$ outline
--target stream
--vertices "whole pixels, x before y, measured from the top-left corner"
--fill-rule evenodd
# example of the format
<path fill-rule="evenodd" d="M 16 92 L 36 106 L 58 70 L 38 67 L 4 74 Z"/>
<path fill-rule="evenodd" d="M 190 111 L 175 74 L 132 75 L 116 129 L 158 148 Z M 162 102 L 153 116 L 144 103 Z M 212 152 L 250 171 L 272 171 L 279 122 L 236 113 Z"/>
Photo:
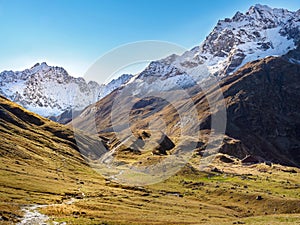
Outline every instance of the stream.
<path fill-rule="evenodd" d="M 21 218 L 21 222 L 17 223 L 17 225 L 42 225 L 47 224 L 46 221 L 49 220 L 49 217 L 39 212 L 38 209 L 49 206 L 47 205 L 34 205 L 30 206 L 27 206 L 21 209 L 24 213 L 24 215 L 22 219 Z"/>
<path fill-rule="evenodd" d="M 61 222 L 61 223 L 53 221 L 54 222 L 47 222 L 49 219 L 49 217 L 39 212 L 39 209 L 50 206 L 59 206 L 65 204 L 69 205 L 73 203 L 76 200 L 74 199 L 73 198 L 68 201 L 64 203 L 59 204 L 43 205 L 29 205 L 22 208 L 22 210 L 24 213 L 23 217 L 20 222 L 19 221 L 16 225 L 61 225 L 65 225 L 68 223 L 64 222 Z"/>

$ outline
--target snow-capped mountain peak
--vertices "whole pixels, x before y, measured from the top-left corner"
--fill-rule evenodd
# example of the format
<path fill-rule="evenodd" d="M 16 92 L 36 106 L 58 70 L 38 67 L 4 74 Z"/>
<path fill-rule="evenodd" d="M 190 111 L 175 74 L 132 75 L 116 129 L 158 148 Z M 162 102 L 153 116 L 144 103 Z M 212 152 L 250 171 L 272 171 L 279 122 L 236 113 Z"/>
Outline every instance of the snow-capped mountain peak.
<path fill-rule="evenodd" d="M 296 48 L 300 42 L 300 10 L 293 12 L 283 9 L 272 8 L 265 5 L 256 4 L 250 7 L 248 11 L 244 13 L 238 12 L 231 18 L 226 18 L 223 20 L 219 20 L 217 24 L 201 45 L 197 46 L 181 55 L 172 55 L 163 59 L 151 62 L 146 69 L 135 77 L 135 82 L 130 82 L 131 87 L 135 93 L 138 90 L 150 90 L 154 89 L 158 91 L 167 90 L 177 88 L 185 88 L 195 85 L 195 83 L 200 82 L 212 75 L 220 78 L 233 72 L 248 62 L 270 56 L 281 56 Z M 292 61 L 297 62 L 297 60 Z"/>
<path fill-rule="evenodd" d="M 129 75 L 125 75 L 111 82 L 107 85 L 100 85 L 94 81 L 87 82 L 81 77 L 76 78 L 69 75 L 65 69 L 61 67 L 48 66 L 46 62 L 41 63 L 37 63 L 29 69 L 14 72 L 12 71 L 3 71 L 0 75 L 0 94 L 18 103 L 24 107 L 30 110 L 46 117 L 53 116 L 57 116 L 64 112 L 72 109 L 77 110 L 81 110 L 86 107 L 86 106 L 95 102 L 99 99 L 99 95 L 104 92 L 100 97 L 108 94 L 115 89 L 127 82 L 130 77 Z"/>
<path fill-rule="evenodd" d="M 186 88 L 204 80 L 213 75 L 220 79 L 235 71 L 248 62 L 270 56 L 277 56 L 288 55 L 290 61 L 294 63 L 300 63 L 300 53 L 291 54 L 296 48 L 299 52 L 300 40 L 300 10 L 293 12 L 284 9 L 270 8 L 269 6 L 257 4 L 249 8 L 245 13 L 237 12 L 233 17 L 218 21 L 212 32 L 208 35 L 201 45 L 195 47 L 181 55 L 171 55 L 163 59 L 151 62 L 145 70 L 134 76 L 125 74 L 105 85 L 100 85 L 95 82 L 86 83 L 85 79 L 71 77 L 63 68 L 50 66 L 45 63 L 37 63 L 32 68 L 17 72 L 7 71 L 0 73 L 0 93 L 10 99 L 35 112 L 45 116 L 57 115 L 69 109 L 81 110 L 86 106 L 104 97 L 117 88 L 127 85 L 136 93 L 140 90 L 161 91 L 179 88 Z"/>
<path fill-rule="evenodd" d="M 283 9 L 273 9 L 267 6 L 258 4 L 251 7 L 245 14 L 238 12 L 230 19 L 220 20 L 216 26 L 200 47 L 197 53 L 202 59 L 204 58 L 210 68 L 210 71 L 214 74 L 221 75 L 225 75 L 235 70 L 247 62 L 268 56 L 282 55 L 295 48 L 297 45 L 298 40 L 296 36 L 289 27 L 292 26 L 299 32 L 299 24 L 297 24 L 297 18 L 296 13 Z"/>
<path fill-rule="evenodd" d="M 5 71 L 0 74 L 0 86 L 2 94 L 8 98 L 20 104 L 30 110 L 44 116 L 49 116 L 58 115 L 66 110 L 73 108 L 80 109 L 93 102 L 91 101 L 96 101 L 94 92 L 97 92 L 99 85 L 95 85 L 93 89 L 81 78 L 75 78 L 70 76 L 64 68 L 49 66 L 44 61 L 42 64 L 38 63 L 29 69 L 15 72 L 11 71 Z M 72 99 L 79 95 L 82 99 L 76 106 L 72 106 Z M 74 93 L 74 89 L 79 91 Z"/>
<path fill-rule="evenodd" d="M 29 69 L 34 73 L 38 71 L 45 71 L 50 69 L 50 68 L 47 64 L 46 62 L 42 62 L 41 64 L 39 63 L 37 63 L 32 67 Z"/>
<path fill-rule="evenodd" d="M 256 4 L 250 7 L 248 11 L 244 13 L 238 12 L 231 18 L 227 18 L 223 20 L 219 20 L 217 24 L 201 45 L 197 46 L 180 56 L 173 55 L 165 59 L 152 62 L 137 78 L 153 76 L 160 77 L 164 80 L 170 77 L 187 75 L 191 75 L 191 71 L 200 67 L 205 67 L 209 70 L 201 69 L 205 72 L 196 77 L 194 76 L 195 81 L 200 81 L 212 74 L 218 77 L 226 76 L 248 62 L 269 56 L 281 56 L 294 49 L 300 44 L 300 10 L 293 12 L 283 9 L 271 8 L 265 5 Z"/>

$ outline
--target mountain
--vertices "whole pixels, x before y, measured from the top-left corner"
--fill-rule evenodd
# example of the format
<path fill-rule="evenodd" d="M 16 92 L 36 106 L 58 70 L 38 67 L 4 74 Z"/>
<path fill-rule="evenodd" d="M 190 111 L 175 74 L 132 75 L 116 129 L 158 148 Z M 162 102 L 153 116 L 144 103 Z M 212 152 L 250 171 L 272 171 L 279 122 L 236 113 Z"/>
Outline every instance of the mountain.
<path fill-rule="evenodd" d="M 237 12 L 233 17 L 220 20 L 201 45 L 196 47 L 180 56 L 172 55 L 164 59 L 151 62 L 145 70 L 135 76 L 125 74 L 105 85 L 91 81 L 87 83 L 84 79 L 71 77 L 63 68 L 49 66 L 45 63 L 37 64 L 30 69 L 18 72 L 6 71 L 0 73 L 0 93 L 30 110 L 44 116 L 50 117 L 58 121 L 69 121 L 71 117 L 61 120 L 57 117 L 64 113 L 62 117 L 72 110 L 80 111 L 89 105 L 104 97 L 112 91 L 129 82 L 130 90 L 167 90 L 191 87 L 213 75 L 219 78 L 226 76 L 251 61 L 269 56 L 281 56 L 298 49 L 300 38 L 300 10 L 293 12 L 283 9 L 273 9 L 267 6 L 256 5 L 251 7 L 246 13 Z M 300 56 L 294 53 L 290 53 L 290 60 L 296 63 L 300 63 Z"/>
<path fill-rule="evenodd" d="M 227 125 L 223 142 L 220 146 L 220 152 L 242 159 L 248 155 L 254 156 L 261 160 L 293 166 L 300 166 L 300 142 L 299 137 L 300 117 L 298 112 L 300 103 L 300 65 L 292 63 L 282 57 L 266 57 L 268 58 L 253 61 L 246 64 L 235 72 L 220 81 L 220 86 L 226 103 L 227 119 Z M 176 140 L 190 130 L 200 130 L 201 135 L 196 144 L 191 145 L 200 153 L 207 145 L 208 138 L 211 131 L 211 117 L 220 113 L 220 107 L 211 111 L 206 98 L 216 99 L 215 105 L 220 106 L 223 100 L 218 100 L 218 85 L 212 83 L 204 93 L 198 85 L 186 91 L 190 92 L 190 99 L 178 98 L 175 109 L 174 103 L 162 100 L 159 96 L 140 97 L 129 94 L 121 94 L 118 104 L 113 103 L 118 96 L 117 90 L 86 109 L 71 123 L 77 128 L 88 131 L 96 124 L 98 133 L 116 138 L 114 132 L 118 131 L 120 133 L 127 129 L 127 121 L 130 125 L 130 130 L 136 133 L 147 129 L 151 126 L 156 130 L 165 130 L 170 139 L 177 144 Z M 184 109 L 190 104 L 189 99 L 193 100 L 194 106 L 197 110 L 197 121 L 192 128 L 188 124 L 181 127 L 182 117 L 176 109 Z M 176 96 L 182 94 L 179 90 L 168 91 L 169 95 Z M 161 98 L 165 96 L 164 92 L 160 92 Z M 183 113 L 190 113 L 192 107 Z M 186 140 L 190 143 L 196 140 Z M 126 139 L 119 139 L 119 143 Z"/>
<path fill-rule="evenodd" d="M 87 83 L 83 78 L 75 78 L 70 76 L 67 71 L 60 67 L 55 67 L 49 66 L 45 63 L 38 63 L 31 68 L 19 72 L 5 71 L 0 74 L 0 81 L 1 91 L 4 96 L 32 111 L 44 116 L 58 115 L 67 110 L 73 108 L 77 110 L 82 109 L 89 104 L 97 100 L 97 92 L 100 86 L 95 82 L 91 82 Z M 75 103 L 78 105 L 73 105 L 75 96 L 81 99 Z"/>
<path fill-rule="evenodd" d="M 151 62 L 145 70 L 134 76 L 125 74 L 107 84 L 98 84 L 92 81 L 87 82 L 82 78 L 75 78 L 69 75 L 63 68 L 49 66 L 45 63 L 37 64 L 31 68 L 20 72 L 6 71 L 0 73 L 0 94 L 20 104 L 26 108 L 43 116 L 50 117 L 56 121 L 68 122 L 71 118 L 71 110 L 80 111 L 89 105 L 104 97 L 114 90 L 126 84 L 128 88 L 136 93 L 140 90 L 156 91 L 188 88 L 213 76 L 219 79 L 230 74 L 248 62 L 268 56 L 280 56 L 285 55 L 294 63 L 300 63 L 299 45 L 300 37 L 300 10 L 293 12 L 283 9 L 274 9 L 260 4 L 251 7 L 246 13 L 237 12 L 232 18 L 221 19 L 201 45 L 196 47 L 180 56 L 172 55 L 164 59 Z"/>
<path fill-rule="evenodd" d="M 299 44 L 300 38 L 299 32 L 300 26 L 300 10 L 296 12 L 291 12 L 284 9 L 273 9 L 267 6 L 258 4 L 251 7 L 245 14 L 238 12 L 230 19 L 220 20 L 217 25 L 209 35 L 200 47 L 192 50 L 194 62 L 199 64 L 203 61 L 209 68 L 212 74 L 222 75 L 231 73 L 248 62 L 268 56 L 277 56 L 286 54 L 289 51 L 296 48 Z"/>
<path fill-rule="evenodd" d="M 0 93 L 11 100 L 36 113 L 43 116 L 55 118 L 61 114 L 71 110 L 79 111 L 83 109 L 88 105 L 97 101 L 99 97 L 103 97 L 115 89 L 127 82 L 131 77 L 131 75 L 124 75 L 117 79 L 112 81 L 106 85 L 100 85 L 93 81 L 86 82 L 82 77 L 76 78 L 69 75 L 65 69 L 61 67 L 48 66 L 45 62 L 40 64 L 38 63 L 31 68 L 23 71 L 19 71 L 15 72 L 11 71 L 3 71 L 0 75 Z"/>
<path fill-rule="evenodd" d="M 300 47 L 300 10 L 293 12 L 283 9 L 271 8 L 267 6 L 258 4 L 252 7 L 245 13 L 238 12 L 231 18 L 227 18 L 223 20 L 219 20 L 217 24 L 201 45 L 197 46 L 181 55 L 172 55 L 164 59 L 151 62 L 148 67 L 135 78 L 136 82 L 131 82 L 132 89 L 152 88 L 156 90 L 166 90 L 190 87 L 212 76 L 219 78 L 226 76 L 234 72 L 248 62 L 270 56 L 281 56 Z M 299 55 L 297 60 L 290 59 L 295 63 L 300 63 Z"/>
<path fill-rule="evenodd" d="M 215 103 L 220 107 L 211 112 L 208 105 L 207 97 L 201 88 L 208 89 L 209 97 L 217 96 L 218 85 L 210 82 L 214 77 L 219 81 L 226 102 L 227 120 L 226 135 L 220 148 L 222 152 L 241 159 L 250 154 L 261 161 L 269 161 L 294 166 L 300 166 L 299 149 L 299 117 L 297 113 L 299 104 L 299 94 L 300 30 L 300 11 L 292 12 L 282 9 L 273 9 L 267 6 L 254 5 L 245 14 L 238 12 L 230 19 L 221 20 L 200 46 L 196 47 L 180 56 L 172 55 L 164 59 L 152 62 L 145 70 L 135 76 L 131 81 L 84 110 L 73 122 L 74 127 L 89 131 L 96 125 L 98 133 L 110 136 L 116 143 L 126 145 L 127 139 L 131 131 L 139 138 L 145 142 L 143 135 L 135 134 L 146 130 L 164 130 L 164 135 L 172 141 L 176 140 L 184 133 L 200 130 L 202 137 L 193 146 L 203 148 L 207 145 L 208 136 L 211 132 L 211 117 L 221 112 L 222 101 Z M 181 116 L 178 110 L 185 115 L 193 110 L 191 106 L 190 99 L 194 101 L 200 123 L 191 125 L 187 122 L 181 127 Z M 194 142 L 198 137 L 187 137 L 186 142 Z M 119 133 L 127 133 L 123 138 Z M 132 148 L 130 152 L 139 152 Z M 175 142 L 177 148 L 182 148 Z"/>

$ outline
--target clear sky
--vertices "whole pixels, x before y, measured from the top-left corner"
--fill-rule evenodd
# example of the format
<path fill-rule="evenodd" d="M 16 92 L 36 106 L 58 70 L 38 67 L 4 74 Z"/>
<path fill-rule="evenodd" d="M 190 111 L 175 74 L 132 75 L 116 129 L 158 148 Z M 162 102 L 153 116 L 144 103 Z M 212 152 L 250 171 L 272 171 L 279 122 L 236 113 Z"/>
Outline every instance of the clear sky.
<path fill-rule="evenodd" d="M 209 1 L 193 0 L 84 0 L 9 0 L 0 0 L 0 70 L 21 70 L 32 66 L 37 62 L 45 61 L 50 65 L 63 66 L 73 76 L 82 76 L 91 64 L 108 51 L 120 45 L 132 42 L 146 40 L 161 40 L 175 43 L 189 49 L 201 43 L 212 29 L 218 20 L 227 17 L 232 17 L 237 10 L 243 12 L 256 3 L 265 4 L 274 7 L 286 8 L 292 11 L 300 10 L 300 0 L 250 0 L 246 1 L 240 0 L 213 0 Z"/>

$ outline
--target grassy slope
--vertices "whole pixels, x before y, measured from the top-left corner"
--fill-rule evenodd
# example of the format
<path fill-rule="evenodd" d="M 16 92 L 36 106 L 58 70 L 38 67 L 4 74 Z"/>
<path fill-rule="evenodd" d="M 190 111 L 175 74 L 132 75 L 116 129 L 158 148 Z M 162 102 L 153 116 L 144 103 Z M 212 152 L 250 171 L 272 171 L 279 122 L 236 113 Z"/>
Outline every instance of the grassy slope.
<path fill-rule="evenodd" d="M 87 193 L 87 197 L 76 202 L 70 206 L 66 205 L 59 207 L 49 207 L 42 210 L 46 213 L 60 219 L 55 221 L 67 221 L 72 224 L 98 224 L 102 222 L 109 224 L 231 224 L 238 221 L 253 224 L 296 224 L 300 222 L 299 179 L 299 173 L 284 172 L 285 168 L 277 165 L 270 167 L 263 165 L 252 166 L 226 165 L 217 162 L 217 164 L 225 173 L 200 172 L 189 167 L 184 168 L 181 172 L 165 181 L 154 185 L 143 187 L 133 187 L 121 185 L 107 181 L 104 186 Z M 263 200 L 255 200 L 258 195 L 262 196 Z"/>
<path fill-rule="evenodd" d="M 269 167 L 262 165 L 245 167 L 238 164 L 222 164 L 216 161 L 216 166 L 225 172 L 223 173 L 199 172 L 193 167 L 186 167 L 178 174 L 161 183 L 144 187 L 134 187 L 121 185 L 108 181 L 90 169 L 77 151 L 72 138 L 72 132 L 64 126 L 52 122 L 29 112 L 4 98 L 0 98 L 0 132 L 0 216 L 9 221 L 1 220 L 0 224 L 10 224 L 17 221 L 17 217 L 22 215 L 20 206 L 34 203 L 41 204 L 61 203 L 65 199 L 78 196 L 84 193 L 85 197 L 78 199 L 71 205 L 63 204 L 53 205 L 40 210 L 57 221 L 68 221 L 68 224 L 210 224 L 231 224 L 235 222 L 245 222 L 249 224 L 295 224 L 300 223 L 300 204 L 299 197 L 300 178 L 299 173 L 283 172 L 288 169 L 278 166 Z M 257 195 L 261 195 L 264 199 L 260 201 L 255 199 Z M 94 140 L 85 137 L 86 141 L 91 142 Z M 200 159 L 195 157 L 194 162 Z"/>
<path fill-rule="evenodd" d="M 87 185 L 94 179 L 103 184 L 103 179 L 88 167 L 81 155 L 77 153 L 72 131 L 61 125 L 43 118 L 24 109 L 0 96 L 0 130 L 1 134 L 0 139 L 0 216 L 11 220 L 15 220 L 15 215 L 20 216 L 19 208 L 21 204 L 43 203 L 48 203 L 59 202 L 63 198 L 79 193 L 79 189 L 84 181 Z M 85 137 L 86 142 L 95 140 Z"/>

